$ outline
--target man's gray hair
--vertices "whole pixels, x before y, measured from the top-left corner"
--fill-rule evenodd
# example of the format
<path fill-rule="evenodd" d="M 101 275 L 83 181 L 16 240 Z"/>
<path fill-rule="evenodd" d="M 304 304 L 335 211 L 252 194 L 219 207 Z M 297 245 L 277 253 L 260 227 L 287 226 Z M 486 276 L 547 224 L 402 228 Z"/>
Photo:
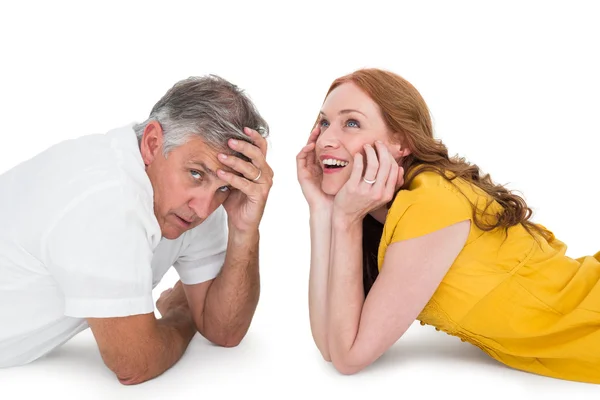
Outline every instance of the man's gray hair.
<path fill-rule="evenodd" d="M 244 91 L 228 81 L 216 75 L 208 75 L 201 77 L 193 77 L 177 82 L 154 106 L 147 120 L 133 127 L 140 143 L 146 125 L 153 120 L 157 121 L 162 127 L 164 136 L 163 143 L 163 149 L 165 156 L 174 148 L 184 144 L 193 134 L 202 138 L 206 144 L 217 150 L 229 149 L 226 142 L 232 138 L 252 142 L 243 132 L 243 128 L 248 127 L 257 131 L 264 137 L 268 137 L 269 131 L 268 125 Z"/>

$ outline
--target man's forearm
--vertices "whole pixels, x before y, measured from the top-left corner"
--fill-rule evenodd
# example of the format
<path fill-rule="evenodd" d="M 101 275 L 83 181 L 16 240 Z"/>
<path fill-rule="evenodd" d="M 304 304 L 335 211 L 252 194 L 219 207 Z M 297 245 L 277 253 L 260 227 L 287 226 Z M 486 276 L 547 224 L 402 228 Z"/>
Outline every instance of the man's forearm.
<path fill-rule="evenodd" d="M 258 255 L 259 237 L 259 231 L 244 234 L 230 231 L 225 261 L 221 271 L 209 288 L 205 302 L 202 323 L 201 332 L 208 340 L 223 346 L 230 347 L 239 344 L 248 330 L 258 303 L 260 292 L 260 281 Z"/>
<path fill-rule="evenodd" d="M 157 320 L 152 314 L 139 315 L 123 318 L 99 319 L 89 319 L 90 325 L 99 347 L 102 358 L 109 369 L 113 371 L 121 383 L 128 385 L 138 384 L 154 378 L 160 375 L 175 364 L 182 356 L 194 335 L 196 331 L 190 311 L 187 307 L 179 307 L 168 310 L 162 318 Z"/>
<path fill-rule="evenodd" d="M 163 332 L 163 336 L 166 335 L 170 337 L 170 342 L 173 354 L 179 354 L 179 358 L 185 351 L 196 332 L 196 329 L 192 314 L 188 305 L 186 295 L 180 280 L 173 288 L 170 294 L 170 307 L 165 315 L 157 321 Z"/>
<path fill-rule="evenodd" d="M 157 321 L 160 334 L 161 349 L 157 349 L 157 356 L 150 362 L 155 364 L 158 374 L 162 373 L 174 365 L 183 355 L 196 332 L 196 328 L 190 312 L 188 308 L 178 308 L 169 311 L 167 315 Z"/>

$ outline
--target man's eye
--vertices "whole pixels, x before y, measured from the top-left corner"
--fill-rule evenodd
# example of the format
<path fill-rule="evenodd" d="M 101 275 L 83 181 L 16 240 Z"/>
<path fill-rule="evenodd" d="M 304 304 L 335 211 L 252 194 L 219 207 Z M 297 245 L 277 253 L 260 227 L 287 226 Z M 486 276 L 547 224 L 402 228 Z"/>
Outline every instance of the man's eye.
<path fill-rule="evenodd" d="M 202 178 L 202 173 L 198 171 L 194 170 L 191 170 L 190 173 L 193 179 L 197 180 L 201 180 Z"/>

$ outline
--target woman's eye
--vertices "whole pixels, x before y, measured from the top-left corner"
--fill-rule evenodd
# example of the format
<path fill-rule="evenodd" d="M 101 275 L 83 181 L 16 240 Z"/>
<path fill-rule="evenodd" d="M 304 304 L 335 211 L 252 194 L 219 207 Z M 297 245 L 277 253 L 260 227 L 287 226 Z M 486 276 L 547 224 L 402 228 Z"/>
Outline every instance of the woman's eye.
<path fill-rule="evenodd" d="M 346 125 L 352 128 L 358 128 L 359 126 L 359 125 L 358 121 L 354 120 L 348 120 Z"/>
<path fill-rule="evenodd" d="M 329 126 L 329 122 L 328 121 L 323 119 L 323 121 L 322 119 L 319 123 L 319 125 L 322 127 L 327 127 Z"/>
<path fill-rule="evenodd" d="M 231 189 L 230 188 L 229 186 L 223 186 L 219 188 L 218 191 L 223 192 L 227 192 Z"/>

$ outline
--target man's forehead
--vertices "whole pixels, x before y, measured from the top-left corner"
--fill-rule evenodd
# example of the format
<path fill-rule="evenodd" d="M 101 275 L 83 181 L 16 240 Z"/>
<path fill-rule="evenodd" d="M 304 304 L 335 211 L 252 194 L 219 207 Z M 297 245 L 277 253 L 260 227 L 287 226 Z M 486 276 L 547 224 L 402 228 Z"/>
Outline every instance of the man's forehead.
<path fill-rule="evenodd" d="M 190 165 L 199 167 L 207 173 L 211 175 L 216 178 L 219 178 L 216 174 L 217 169 L 221 169 L 225 171 L 230 172 L 237 174 L 238 173 L 222 163 L 217 159 L 218 151 L 213 155 L 202 154 L 193 155 L 187 160 Z"/>
<path fill-rule="evenodd" d="M 221 149 L 217 149 L 204 143 L 204 141 L 200 139 L 196 139 L 185 144 L 187 150 L 184 158 L 188 164 L 196 165 L 200 167 L 210 174 L 216 177 L 216 170 L 221 169 L 229 172 L 238 173 L 229 167 L 223 164 L 218 158 L 219 153 L 227 154 L 229 156 L 235 156 L 233 150 L 228 148 Z"/>

